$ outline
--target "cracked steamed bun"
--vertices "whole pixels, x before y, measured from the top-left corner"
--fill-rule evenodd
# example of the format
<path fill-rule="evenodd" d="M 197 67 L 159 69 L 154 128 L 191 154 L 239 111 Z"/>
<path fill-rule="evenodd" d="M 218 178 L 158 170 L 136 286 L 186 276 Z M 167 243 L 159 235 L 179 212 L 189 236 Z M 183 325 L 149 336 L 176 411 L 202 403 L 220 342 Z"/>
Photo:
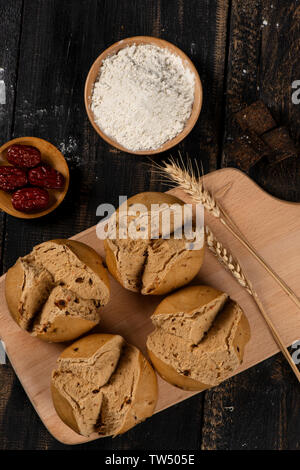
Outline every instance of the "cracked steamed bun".
<path fill-rule="evenodd" d="M 60 239 L 45 242 L 37 246 L 27 255 L 18 259 L 14 266 L 7 271 L 5 286 L 5 293 L 9 310 L 13 318 L 20 327 L 40 339 L 51 342 L 60 342 L 72 340 L 85 333 L 99 323 L 100 317 L 100 307 L 108 303 L 110 291 L 107 271 L 103 266 L 101 257 L 91 248 L 83 243 L 71 240 Z"/>
<path fill-rule="evenodd" d="M 101 436 L 115 436 L 125 432 L 153 414 L 157 400 L 157 384 L 156 375 L 149 363 L 136 347 L 125 342 L 121 336 L 106 334 L 93 334 L 80 339 L 64 350 L 57 361 L 56 367 L 52 374 L 51 389 L 54 406 L 62 421 L 76 432 L 85 436 L 97 433 Z"/>
<path fill-rule="evenodd" d="M 155 329 L 147 338 L 147 348 L 149 356 L 153 365 L 162 378 L 174 385 L 187 390 L 203 390 L 217 385 L 233 373 L 242 364 L 245 346 L 250 338 L 250 329 L 248 321 L 239 305 L 229 298 L 227 294 L 207 286 L 191 286 L 180 290 L 164 299 L 158 306 L 151 318 Z"/>
<path fill-rule="evenodd" d="M 166 229 L 160 217 L 157 223 L 157 238 L 150 237 L 150 212 L 152 204 L 164 204 L 169 212 L 172 205 L 177 205 L 182 215 L 184 202 L 169 194 L 156 192 L 146 192 L 135 195 L 127 201 L 128 211 L 134 204 L 142 204 L 146 207 L 147 212 L 140 211 L 136 216 L 128 214 L 128 223 L 134 224 L 138 231 L 143 232 L 143 238 L 135 239 L 129 235 L 127 228 L 127 238 L 122 238 L 117 234 L 112 238 L 105 239 L 104 243 L 106 255 L 106 263 L 110 272 L 119 283 L 128 290 L 146 295 L 162 295 L 187 284 L 197 275 L 203 262 L 204 246 L 197 249 L 187 249 L 192 244 L 183 236 L 180 240 L 174 236 L 174 232 L 182 227 L 182 222 L 178 223 L 171 215 L 170 234 L 170 239 L 164 238 Z M 127 211 L 122 204 L 116 213 L 117 230 L 122 224 L 122 214 L 127 215 Z"/>

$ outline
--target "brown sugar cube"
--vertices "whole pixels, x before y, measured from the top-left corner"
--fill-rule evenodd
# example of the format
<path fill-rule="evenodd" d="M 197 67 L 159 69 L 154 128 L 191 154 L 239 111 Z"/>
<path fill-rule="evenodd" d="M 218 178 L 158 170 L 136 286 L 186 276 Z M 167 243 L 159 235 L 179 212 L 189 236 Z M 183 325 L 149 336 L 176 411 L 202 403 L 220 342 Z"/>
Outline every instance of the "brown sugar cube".
<path fill-rule="evenodd" d="M 249 106 L 234 114 L 235 119 L 243 130 L 249 129 L 250 131 L 255 132 L 259 136 L 275 127 L 276 123 L 267 107 L 266 107 L 262 101 L 256 101 Z"/>
<path fill-rule="evenodd" d="M 244 143 L 251 146 L 260 156 L 261 158 L 265 156 L 269 156 L 272 152 L 272 151 L 268 144 L 260 137 L 254 132 L 248 129 L 249 130 L 245 131 L 243 135 L 239 136 L 236 140 L 239 142 Z"/>
<path fill-rule="evenodd" d="M 261 159 L 263 155 L 261 153 L 257 152 L 255 148 L 250 145 L 243 136 L 230 143 L 225 146 L 224 151 L 229 161 L 234 161 L 237 166 L 243 171 L 247 171 L 256 163 Z"/>
<path fill-rule="evenodd" d="M 287 128 L 283 127 L 279 127 L 268 132 L 261 137 L 267 145 L 273 150 L 268 157 L 269 162 L 274 164 L 283 160 L 290 157 L 297 156 L 297 149 L 293 141 L 290 136 Z"/>

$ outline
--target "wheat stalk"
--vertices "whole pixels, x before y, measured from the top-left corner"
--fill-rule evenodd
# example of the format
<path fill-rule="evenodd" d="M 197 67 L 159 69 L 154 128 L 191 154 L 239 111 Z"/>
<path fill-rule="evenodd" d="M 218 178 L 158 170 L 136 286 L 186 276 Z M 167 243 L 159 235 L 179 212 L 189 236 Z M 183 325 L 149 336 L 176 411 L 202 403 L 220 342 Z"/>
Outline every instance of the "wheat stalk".
<path fill-rule="evenodd" d="M 209 249 L 217 259 L 232 275 L 242 287 L 246 289 L 248 293 L 252 296 L 258 308 L 269 328 L 275 341 L 287 360 L 300 383 L 300 373 L 290 355 L 275 326 L 268 316 L 258 296 L 251 283 L 244 272 L 238 260 L 218 241 L 213 233 L 207 225 L 206 227 L 206 242 Z"/>
<path fill-rule="evenodd" d="M 206 242 L 208 247 L 217 258 L 222 265 L 228 270 L 239 283 L 243 287 L 247 290 L 250 295 L 253 295 L 253 290 L 252 286 L 245 276 L 238 261 L 234 259 L 230 252 L 217 240 L 211 230 L 206 225 Z"/>
<path fill-rule="evenodd" d="M 203 181 L 201 179 L 199 170 L 197 166 L 197 175 L 193 170 L 192 165 L 189 159 L 186 167 L 180 154 L 180 165 L 171 157 L 168 162 L 163 162 L 163 166 L 155 165 L 160 174 L 164 175 L 165 179 L 177 186 L 179 185 L 196 203 L 201 203 L 208 212 L 219 220 L 227 229 L 252 255 L 264 268 L 280 286 L 293 302 L 300 308 L 300 300 L 295 293 L 254 248 L 242 233 L 232 219 L 210 193 L 204 187 Z"/>
<path fill-rule="evenodd" d="M 215 200 L 205 188 L 199 176 L 196 176 L 192 169 L 190 161 L 188 161 L 188 168 L 184 165 L 181 154 L 179 154 L 181 159 L 181 166 L 177 165 L 174 159 L 171 157 L 168 162 L 163 162 L 165 166 L 163 167 L 158 167 L 162 170 L 169 181 L 175 183 L 181 187 L 188 195 L 192 197 L 195 202 L 203 205 L 207 211 L 215 217 L 220 218 L 221 216 L 221 212 L 219 207 Z"/>

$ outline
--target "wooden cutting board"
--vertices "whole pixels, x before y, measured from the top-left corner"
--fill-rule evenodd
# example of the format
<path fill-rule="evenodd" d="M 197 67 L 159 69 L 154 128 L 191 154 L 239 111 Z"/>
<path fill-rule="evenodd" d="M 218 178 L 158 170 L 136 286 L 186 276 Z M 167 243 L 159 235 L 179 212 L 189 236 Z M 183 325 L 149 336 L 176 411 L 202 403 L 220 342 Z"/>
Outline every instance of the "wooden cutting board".
<path fill-rule="evenodd" d="M 291 288 L 300 296 L 300 204 L 285 202 L 274 198 L 266 193 L 244 174 L 237 170 L 228 168 L 216 171 L 205 176 L 205 186 L 214 193 L 248 239 Z M 6 346 L 7 354 L 28 396 L 44 424 L 52 435 L 58 440 L 67 444 L 78 444 L 100 437 L 95 435 L 88 439 L 78 435 L 67 427 L 57 416 L 52 404 L 49 388 L 50 376 L 57 357 L 64 348 L 65 344 L 48 344 L 34 338 L 19 328 L 9 316 L 4 294 L 5 275 L 0 280 L 0 336 Z M 217 220 L 207 216 L 206 220 L 217 236 L 239 259 L 260 297 L 269 315 L 279 330 L 286 345 L 290 345 L 296 340 L 300 339 L 300 312 L 292 301 L 283 293 L 278 285 Z M 225 291 L 242 306 L 250 322 L 252 337 L 246 348 L 243 366 L 235 373 L 242 372 L 276 353 L 278 349 L 274 341 L 250 296 L 240 286 L 219 264 L 207 249 L 203 266 L 194 283 L 203 283 Z M 146 335 L 152 330 L 150 316 L 161 298 L 138 295 L 123 289 L 111 278 L 111 301 L 102 311 L 102 319 L 97 329 L 102 332 L 118 333 L 145 352 Z M 195 394 L 182 391 L 159 378 L 159 397 L 156 410 L 157 413 Z M 95 226 L 72 238 L 86 243 L 104 256 L 103 244 L 96 236 Z M 171 191 L 186 202 L 191 202 L 180 189 Z M 143 432 L 143 424 L 140 424 L 140 432 Z"/>

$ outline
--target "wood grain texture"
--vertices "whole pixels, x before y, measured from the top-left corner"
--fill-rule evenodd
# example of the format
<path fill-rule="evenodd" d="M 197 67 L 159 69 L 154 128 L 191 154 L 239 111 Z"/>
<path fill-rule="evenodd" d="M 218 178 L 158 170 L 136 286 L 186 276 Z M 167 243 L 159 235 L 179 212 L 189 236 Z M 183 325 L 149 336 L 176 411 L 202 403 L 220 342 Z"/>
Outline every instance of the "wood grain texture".
<path fill-rule="evenodd" d="M 233 169 L 223 169 L 205 176 L 205 185 L 210 192 L 218 192 L 225 187 L 230 187 L 225 196 L 224 207 L 240 228 L 248 234 L 249 239 L 260 253 L 300 297 L 299 279 L 297 269 L 300 263 L 300 204 L 287 203 L 275 199 L 265 193 L 254 183 L 242 173 Z M 50 394 L 49 381 L 56 359 L 64 348 L 63 344 L 48 344 L 29 336 L 26 332 L 22 331 L 12 319 L 5 304 L 4 289 L 5 278 L 0 281 L 0 298 L 2 307 L 0 313 L 0 335 L 6 345 L 8 354 L 14 368 L 39 416 L 55 438 L 64 443 L 71 444 L 79 444 L 87 440 L 69 429 L 58 417 L 53 407 Z M 218 239 L 222 240 L 239 260 L 258 294 L 268 314 L 280 332 L 285 345 L 289 345 L 300 337 L 300 318 L 297 308 L 275 282 L 265 273 L 232 236 L 224 228 L 217 219 L 210 217 L 208 221 L 213 228 Z M 204 262 L 199 274 L 193 283 L 210 285 L 217 289 L 225 291 L 242 307 L 248 318 L 252 335 L 245 352 L 243 364 L 233 375 L 249 368 L 276 353 L 278 348 L 253 299 L 224 269 L 207 249 Z M 101 321 L 94 331 L 100 331 L 105 333 L 120 334 L 130 343 L 134 344 L 145 354 L 146 337 L 153 329 L 150 316 L 160 301 L 159 297 L 143 296 L 127 291 L 111 278 L 111 300 L 102 310 Z M 159 394 L 156 413 L 194 395 L 195 393 L 181 390 L 158 378 Z M 96 228 L 92 227 L 73 238 L 84 242 L 96 250 L 104 257 L 103 242 L 97 238 Z M 192 202 L 181 190 L 176 190 L 172 192 L 186 202 Z M 285 259 L 281 258 L 279 247 L 284 247 Z M 248 213 L 242 210 L 248 200 Z M 216 421 L 211 421 L 217 426 L 217 416 L 213 415 Z M 94 439 L 100 437 L 96 435 L 89 439 Z M 141 434 L 143 425 L 139 425 Z M 249 222 L 255 219 L 256 224 Z M 278 220 L 283 221 L 279 226 Z"/>
<path fill-rule="evenodd" d="M 1 25 L 0 30 L 0 68 L 4 70 L 0 74 L 5 83 L 6 91 L 6 103 L 0 106 L 0 131 L 1 141 L 4 142 L 10 139 L 11 135 L 14 118 L 14 105 L 18 64 L 19 43 L 21 30 L 22 8 L 23 0 L 8 0 L 4 2 L 0 2 L 0 21 Z M 8 407 L 8 400 L 12 390 L 18 388 L 15 384 L 18 382 L 12 369 L 8 363 L 7 365 L 1 366 L 0 381 L 0 448 L 5 447 L 8 438 L 14 436 L 8 436 L 7 429 L 4 425 Z M 0 272 L 3 268 L 4 240 L 6 219 L 6 215 L 1 212 L 0 217 Z M 19 389 L 23 396 L 23 391 Z"/>
<path fill-rule="evenodd" d="M 5 103 L 0 105 L 0 134 L 2 142 L 9 140 L 12 132 L 14 117 L 14 110 L 15 94 L 17 75 L 19 56 L 19 46 L 21 30 L 22 10 L 23 0 L 9 0 L 6 2 L 0 2 L 0 16 L 3 27 L 0 28 L 0 80 L 3 80 L 5 85 Z M 5 229 L 6 215 L 1 212 L 0 217 L 0 231 L 1 229 L 0 246 L 1 255 L 0 260 L 0 271 L 3 272 L 3 268 L 2 264 L 4 247 L 3 240 Z"/>
<path fill-rule="evenodd" d="M 299 54 L 299 5 L 297 1 L 288 2 L 251 0 L 247 2 L 240 2 L 233 0 L 231 4 L 229 56 L 227 62 L 226 107 L 226 142 L 235 136 L 237 131 L 231 119 L 232 113 L 239 110 L 244 104 L 249 104 L 258 99 L 262 99 L 267 104 L 278 123 L 287 125 L 299 149 L 299 129 L 300 107 L 292 103 L 291 96 L 292 92 L 291 85 L 300 75 L 298 58 Z M 241 382 L 235 378 L 206 394 L 205 398 L 202 449 L 299 449 L 299 436 L 300 426 L 296 416 L 300 403 L 297 384 L 280 355 L 243 374 Z M 300 201 L 299 158 L 287 160 L 271 168 L 263 158 L 250 172 L 250 176 L 269 192 L 281 198 L 294 201 Z M 230 165 L 231 161 L 223 161 L 223 165 Z"/>
<path fill-rule="evenodd" d="M 299 3 L 295 0 L 287 2 L 251 0 L 245 3 L 232 0 L 230 34 L 230 45 L 228 61 L 226 116 L 227 127 L 226 138 L 228 142 L 238 134 L 232 119 L 232 114 L 248 104 L 260 99 L 268 106 L 278 124 L 286 126 L 296 143 L 299 151 L 299 132 L 300 106 L 292 103 L 292 82 L 298 79 L 300 73 L 298 60 L 300 31 L 299 16 Z M 300 199 L 300 164 L 299 158 L 290 158 L 273 166 L 268 164 L 267 158 L 263 158 L 250 172 L 250 176 L 269 192 L 280 198 L 296 201 Z M 229 159 L 222 163 L 227 166 L 235 163 Z"/>
<path fill-rule="evenodd" d="M 71 170 L 71 189 L 68 197 L 56 212 L 43 221 L 19 222 L 10 217 L 0 219 L 0 229 L 3 240 L 1 262 L 6 270 L 18 256 L 27 252 L 38 242 L 59 236 L 70 236 L 96 223 L 95 207 L 102 202 L 117 204 L 119 194 L 131 195 L 147 189 L 158 190 L 163 188 L 147 159 L 140 159 L 117 151 L 100 140 L 87 121 L 83 104 L 83 88 L 86 75 L 93 61 L 102 50 L 122 38 L 139 34 L 152 35 L 171 41 L 187 53 L 197 67 L 204 87 L 204 100 L 200 118 L 192 133 L 179 146 L 183 153 L 202 160 L 205 172 L 215 169 L 220 155 L 225 122 L 227 140 L 235 135 L 230 116 L 240 105 L 262 98 L 272 111 L 275 118 L 289 127 L 294 139 L 299 141 L 300 105 L 293 105 L 291 99 L 291 82 L 300 79 L 299 62 L 299 6 L 296 0 L 288 2 L 252 0 L 241 2 L 234 0 L 126 0 L 87 0 L 83 2 L 72 0 L 0 0 L 0 67 L 5 68 L 8 104 L 0 109 L 0 135 L 2 144 L 11 137 L 33 134 L 58 145 L 68 159 Z M 300 447 L 298 411 L 300 406 L 297 387 L 283 359 L 278 356 L 208 392 L 204 393 L 161 413 L 143 425 L 144 434 L 135 429 L 116 441 L 104 440 L 82 445 L 83 449 L 186 448 L 269 448 L 296 449 Z M 28 449 L 65 448 L 51 437 L 41 424 L 8 364 L 0 369 L 0 447 L 10 449 Z M 251 170 L 250 176 L 272 193 L 285 199 L 299 201 L 299 159 L 290 159 L 271 168 L 263 160 Z M 253 414 L 254 402 L 260 413 Z M 163 154 L 156 161 L 168 156 Z"/>
<path fill-rule="evenodd" d="M 63 203 L 54 213 L 39 221 L 17 221 L 11 217 L 7 217 L 7 228 L 3 227 L 4 248 L 2 260 L 5 270 L 14 263 L 17 257 L 28 252 L 36 243 L 59 236 L 67 237 L 97 223 L 96 208 L 101 202 L 108 202 L 118 206 L 118 194 L 133 195 L 139 191 L 163 189 L 147 159 L 124 154 L 110 147 L 98 137 L 88 122 L 84 108 L 83 93 L 85 79 L 91 65 L 100 52 L 113 43 L 123 38 L 136 35 L 152 35 L 171 41 L 185 52 L 195 64 L 203 82 L 205 97 L 200 119 L 191 133 L 180 145 L 181 150 L 202 160 L 205 171 L 215 169 L 220 149 L 222 126 L 222 100 L 226 38 L 227 1 L 170 0 L 166 2 L 157 0 L 89 0 L 82 2 L 71 0 L 30 0 L 18 1 L 0 0 L 0 39 L 3 35 L 8 50 L 3 52 L 11 64 L 19 55 L 17 83 L 16 78 L 9 83 L 16 98 L 14 113 L 11 108 L 7 115 L 13 129 L 12 136 L 1 130 L 2 144 L 10 137 L 32 135 L 43 138 L 58 146 L 67 159 L 70 167 L 71 187 Z M 144 424 L 144 433 L 134 430 L 114 441 L 104 440 L 82 445 L 83 449 L 100 449 L 170 448 L 195 449 L 201 446 L 202 395 L 164 412 L 161 419 L 157 416 Z M 0 447 L 7 449 L 62 448 L 43 427 L 9 366 L 0 370 L 8 371 L 12 380 L 3 379 L 4 386 L 0 391 L 3 407 L 0 416 Z M 17 32 L 20 28 L 22 2 L 22 31 L 19 50 Z M 168 155 L 163 154 L 157 158 L 158 162 Z M 180 428 L 180 433 L 169 431 Z M 5 33 L 10 27 L 11 35 Z"/>

